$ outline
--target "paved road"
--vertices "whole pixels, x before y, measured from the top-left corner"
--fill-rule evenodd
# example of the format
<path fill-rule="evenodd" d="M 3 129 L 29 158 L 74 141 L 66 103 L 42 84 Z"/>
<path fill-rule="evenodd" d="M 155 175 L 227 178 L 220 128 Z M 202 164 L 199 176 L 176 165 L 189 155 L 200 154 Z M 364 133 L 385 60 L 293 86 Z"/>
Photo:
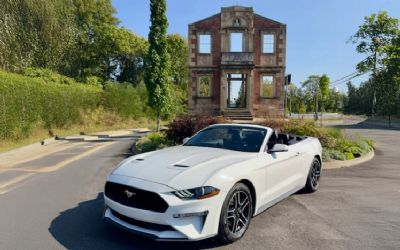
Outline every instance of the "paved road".
<path fill-rule="evenodd" d="M 165 243 L 153 242 L 130 234 L 102 222 L 102 190 L 105 177 L 123 157 L 121 154 L 126 152 L 130 142 L 123 141 L 108 145 L 84 143 L 77 144 L 76 148 L 58 152 L 54 154 L 24 165 L 21 169 L 32 168 L 39 168 L 66 161 L 72 155 L 81 154 L 95 147 L 102 147 L 79 159 L 79 157 L 53 172 L 37 172 L 0 196 L 0 249 L 150 249 L 204 249 L 209 248 L 234 249 L 400 249 L 400 131 L 367 128 L 367 126 L 356 126 L 350 129 L 352 133 L 361 133 L 377 140 L 376 157 L 371 161 L 355 167 L 345 169 L 325 170 L 320 189 L 316 194 L 296 194 L 281 202 L 255 218 L 243 239 L 231 245 L 223 246 L 211 240 L 194 243 Z M 0 171 L 0 178 L 10 178 Z"/>

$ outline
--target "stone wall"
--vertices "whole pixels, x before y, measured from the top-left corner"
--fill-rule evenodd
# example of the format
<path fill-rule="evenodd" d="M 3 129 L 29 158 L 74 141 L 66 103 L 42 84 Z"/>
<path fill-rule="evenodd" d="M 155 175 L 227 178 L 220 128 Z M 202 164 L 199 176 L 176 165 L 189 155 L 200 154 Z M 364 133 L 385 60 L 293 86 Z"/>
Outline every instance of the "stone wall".
<path fill-rule="evenodd" d="M 227 72 L 234 73 L 244 73 L 248 75 L 247 90 L 248 90 L 247 107 L 254 116 L 282 116 L 284 113 L 284 85 L 286 42 L 286 25 L 261 16 L 254 13 L 252 8 L 236 6 L 221 9 L 221 13 L 212 16 L 189 25 L 189 55 L 190 77 L 189 100 L 189 112 L 206 113 L 216 115 L 220 114 L 226 108 L 227 90 L 227 81 L 224 79 Z M 243 52 L 248 53 L 254 53 L 251 55 L 243 55 L 243 58 L 254 58 L 252 62 L 243 61 L 230 64 L 225 62 L 221 65 L 221 58 L 222 54 L 230 51 L 230 32 L 242 32 L 244 40 Z M 275 96 L 272 98 L 264 98 L 260 96 L 260 82 L 262 74 L 274 75 L 275 85 Z M 197 77 L 200 75 L 212 75 L 212 84 L 211 97 L 197 97 Z M 275 53 L 271 54 L 266 54 L 262 53 L 262 38 L 264 33 L 271 33 L 275 34 Z M 212 45 L 211 54 L 202 54 L 198 53 L 198 38 L 200 34 L 210 34 Z M 223 54 L 226 58 L 232 56 Z M 234 58 L 241 58 L 240 55 Z"/>

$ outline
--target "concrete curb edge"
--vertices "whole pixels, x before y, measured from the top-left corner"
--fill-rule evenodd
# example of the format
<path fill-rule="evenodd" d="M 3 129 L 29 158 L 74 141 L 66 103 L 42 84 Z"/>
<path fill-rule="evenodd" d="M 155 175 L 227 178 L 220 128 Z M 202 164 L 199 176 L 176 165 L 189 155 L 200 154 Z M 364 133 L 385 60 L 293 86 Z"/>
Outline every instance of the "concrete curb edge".
<path fill-rule="evenodd" d="M 375 151 L 373 150 L 371 150 L 368 154 L 352 160 L 343 161 L 337 160 L 330 161 L 328 162 L 322 163 L 322 169 L 334 169 L 351 167 L 368 161 L 372 159 L 375 155 Z"/>

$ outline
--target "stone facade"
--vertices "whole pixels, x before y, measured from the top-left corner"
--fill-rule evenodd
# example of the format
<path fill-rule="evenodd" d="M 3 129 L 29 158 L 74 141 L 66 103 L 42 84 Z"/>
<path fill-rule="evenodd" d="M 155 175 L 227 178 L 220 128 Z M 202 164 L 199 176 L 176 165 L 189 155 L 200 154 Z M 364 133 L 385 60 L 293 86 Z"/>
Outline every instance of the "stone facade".
<path fill-rule="evenodd" d="M 261 16 L 253 12 L 251 7 L 234 6 L 220 9 L 222 12 L 189 25 L 189 58 L 190 76 L 189 99 L 189 110 L 193 113 L 198 112 L 219 115 L 223 114 L 225 110 L 242 109 L 250 111 L 252 115 L 257 117 L 276 116 L 284 116 L 284 95 L 286 36 L 286 25 Z M 233 40 L 235 36 L 240 40 Z M 272 87 L 272 91 L 266 89 Z"/>

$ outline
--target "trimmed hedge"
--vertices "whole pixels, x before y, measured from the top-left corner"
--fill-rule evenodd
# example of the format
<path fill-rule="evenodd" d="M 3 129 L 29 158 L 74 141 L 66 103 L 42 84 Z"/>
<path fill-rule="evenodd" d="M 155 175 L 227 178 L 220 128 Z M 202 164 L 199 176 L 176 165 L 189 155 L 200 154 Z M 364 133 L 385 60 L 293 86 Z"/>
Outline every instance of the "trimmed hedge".
<path fill-rule="evenodd" d="M 132 84 L 124 83 L 107 82 L 104 87 L 104 99 L 103 104 L 105 108 L 118 114 L 124 118 L 155 117 L 154 111 L 147 105 L 147 90 L 145 84 L 141 83 L 135 87 Z"/>
<path fill-rule="evenodd" d="M 4 139 L 9 138 L 18 138 L 29 135 L 31 131 L 38 123 L 42 123 L 44 127 L 50 130 L 53 127 L 60 127 L 75 123 L 80 120 L 80 112 L 83 110 L 89 110 L 98 107 L 101 101 L 101 88 L 82 84 L 78 84 L 68 85 L 64 84 L 46 83 L 43 79 L 23 76 L 16 74 L 0 72 L 0 137 Z"/>
<path fill-rule="evenodd" d="M 34 128 L 40 126 L 45 128 L 51 131 L 52 128 L 60 128 L 82 122 L 83 118 L 82 113 L 88 114 L 95 110 L 103 107 L 105 110 L 116 114 L 122 118 L 130 118 L 153 117 L 153 111 L 147 106 L 147 93 L 144 84 L 140 84 L 135 87 L 129 84 L 123 84 L 111 82 L 107 82 L 104 87 L 100 84 L 87 84 L 79 83 L 70 78 L 53 73 L 41 70 L 31 70 L 22 75 L 0 71 L 0 139 L 17 139 L 29 136 Z"/>

